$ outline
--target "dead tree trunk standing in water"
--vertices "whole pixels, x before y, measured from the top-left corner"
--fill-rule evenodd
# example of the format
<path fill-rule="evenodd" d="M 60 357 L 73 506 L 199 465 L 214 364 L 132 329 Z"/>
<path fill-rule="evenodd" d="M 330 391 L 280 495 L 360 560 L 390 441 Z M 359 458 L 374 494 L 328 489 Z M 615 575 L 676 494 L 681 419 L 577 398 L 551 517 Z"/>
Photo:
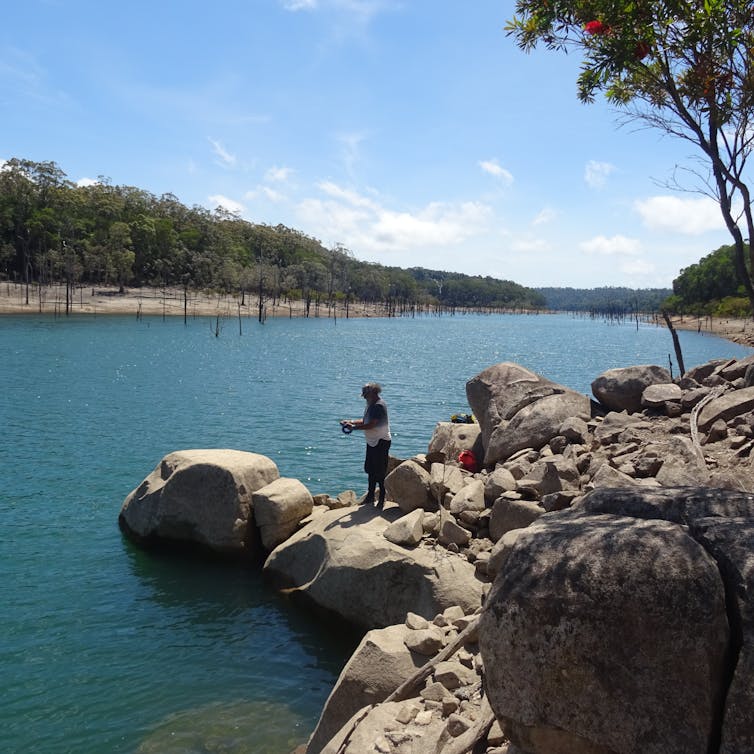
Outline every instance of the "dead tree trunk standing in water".
<path fill-rule="evenodd" d="M 672 323 L 670 316 L 666 310 L 662 310 L 662 313 L 672 338 L 676 357 L 680 374 L 678 375 L 682 378 L 685 373 L 685 368 L 680 344 L 677 333 Z"/>

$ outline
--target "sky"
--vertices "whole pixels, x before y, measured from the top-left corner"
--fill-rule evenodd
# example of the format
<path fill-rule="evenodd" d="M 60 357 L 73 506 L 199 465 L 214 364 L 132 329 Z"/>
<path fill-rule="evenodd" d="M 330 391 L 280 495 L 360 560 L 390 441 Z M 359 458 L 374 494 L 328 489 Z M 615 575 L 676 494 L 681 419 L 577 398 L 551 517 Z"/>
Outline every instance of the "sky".
<path fill-rule="evenodd" d="M 513 0 L 214 0 L 132 0 L 128 3 L 84 0 L 26 0 L 5 5 L 0 32 L 0 161 L 14 158 L 56 162 L 71 181 L 82 184 L 103 179 L 160 194 L 172 193 L 185 205 L 227 209 L 252 222 L 291 227 L 320 240 L 328 249 L 342 244 L 358 259 L 406 268 L 415 266 L 494 277 L 532 286 L 668 288 L 681 270 L 730 240 L 714 201 L 694 191 L 675 192 L 667 188 L 678 168 L 694 168 L 699 156 L 692 145 L 635 124 L 621 125 L 619 114 L 602 102 L 584 106 L 576 97 L 579 57 L 538 50 L 524 54 L 503 29 L 514 13 Z"/>

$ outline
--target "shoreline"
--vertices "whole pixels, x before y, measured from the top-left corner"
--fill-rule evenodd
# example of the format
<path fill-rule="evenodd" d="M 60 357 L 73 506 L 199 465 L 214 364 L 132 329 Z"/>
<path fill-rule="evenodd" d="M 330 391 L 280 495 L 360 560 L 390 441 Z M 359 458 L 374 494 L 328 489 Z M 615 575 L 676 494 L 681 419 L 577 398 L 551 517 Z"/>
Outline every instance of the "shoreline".
<path fill-rule="evenodd" d="M 75 288 L 69 314 L 100 315 L 186 317 L 259 318 L 259 301 L 255 294 L 246 292 L 242 303 L 236 294 L 213 294 L 191 291 L 185 302 L 183 290 L 174 288 L 130 288 L 121 294 L 115 286 L 85 287 Z M 65 285 L 55 285 L 40 287 L 35 284 L 29 286 L 28 305 L 26 301 L 26 285 L 4 281 L 0 285 L 0 315 L 28 315 L 49 314 L 65 317 Z M 754 318 L 720 318 L 675 315 L 671 318 L 675 329 L 714 335 L 745 346 L 754 347 Z M 349 305 L 348 312 L 341 301 L 330 307 L 325 303 L 316 304 L 311 302 L 309 318 L 342 318 L 389 317 L 384 305 L 356 302 Z M 264 304 L 264 318 L 306 318 L 306 309 L 304 301 L 279 302 L 273 307 L 271 300 Z M 657 324 L 664 327 L 660 319 Z"/>
<path fill-rule="evenodd" d="M 76 287 L 69 305 L 69 315 L 100 315 L 185 317 L 259 318 L 259 299 L 254 293 L 245 292 L 243 303 L 235 294 L 212 294 L 192 290 L 185 299 L 183 290 L 176 288 L 127 288 L 123 294 L 114 286 Z M 27 305 L 25 284 L 2 282 L 0 286 L 0 315 L 46 315 L 66 316 L 66 294 L 64 285 L 39 286 L 30 284 Z M 264 318 L 306 318 L 306 307 L 303 301 L 279 302 L 273 307 L 271 299 L 264 304 Z M 346 317 L 346 306 L 341 301 L 331 308 L 325 303 L 311 302 L 309 317 Z M 384 307 L 357 302 L 349 304 L 347 317 L 366 317 L 385 316 Z"/>
<path fill-rule="evenodd" d="M 685 315 L 676 315 L 670 318 L 675 329 L 713 335 L 749 347 L 754 347 L 754 318 L 718 318 L 706 316 L 701 317 Z"/>

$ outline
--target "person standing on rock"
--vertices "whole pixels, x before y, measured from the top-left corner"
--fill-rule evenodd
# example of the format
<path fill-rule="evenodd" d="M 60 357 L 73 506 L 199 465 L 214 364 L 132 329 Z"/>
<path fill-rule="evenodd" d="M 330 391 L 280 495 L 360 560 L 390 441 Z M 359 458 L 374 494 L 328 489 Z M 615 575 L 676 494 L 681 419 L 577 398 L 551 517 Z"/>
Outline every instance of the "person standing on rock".
<path fill-rule="evenodd" d="M 378 507 L 382 507 L 385 500 L 385 477 L 387 473 L 388 455 L 391 442 L 391 437 L 387 406 L 380 396 L 382 389 L 378 383 L 370 382 L 363 386 L 361 393 L 362 397 L 368 402 L 362 420 L 342 420 L 341 425 L 351 430 L 364 430 L 366 445 L 366 455 L 363 469 L 368 476 L 368 491 L 363 503 L 372 505 L 375 500 L 376 488 L 379 484 L 379 496 Z"/>

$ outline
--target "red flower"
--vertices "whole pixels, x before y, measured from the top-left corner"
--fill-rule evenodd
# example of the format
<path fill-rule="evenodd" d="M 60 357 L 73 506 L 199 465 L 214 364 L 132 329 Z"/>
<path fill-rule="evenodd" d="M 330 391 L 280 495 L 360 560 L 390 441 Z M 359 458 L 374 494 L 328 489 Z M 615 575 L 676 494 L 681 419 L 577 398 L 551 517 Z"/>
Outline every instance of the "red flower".
<path fill-rule="evenodd" d="M 585 24 L 584 29 L 586 33 L 594 35 L 601 35 L 605 34 L 609 31 L 609 27 L 602 22 L 598 20 L 594 20 Z"/>

